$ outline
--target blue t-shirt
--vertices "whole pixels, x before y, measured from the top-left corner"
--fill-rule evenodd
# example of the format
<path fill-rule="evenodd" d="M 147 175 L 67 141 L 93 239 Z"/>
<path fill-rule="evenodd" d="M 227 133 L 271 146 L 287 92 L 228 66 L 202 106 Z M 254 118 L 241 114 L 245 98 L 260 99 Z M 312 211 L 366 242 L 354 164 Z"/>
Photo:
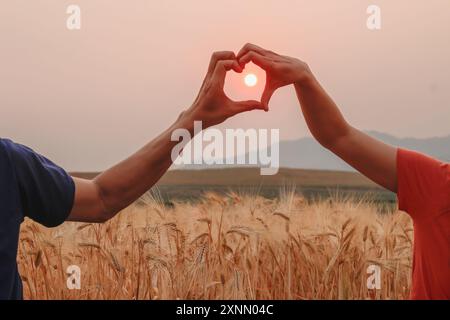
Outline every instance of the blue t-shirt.
<path fill-rule="evenodd" d="M 50 161 L 26 147 L 6 139 L 0 139 L 0 299 L 22 299 L 22 285 L 16 262 L 20 227 L 25 216 L 48 227 L 54 227 L 65 221 L 73 206 L 75 187 L 73 179 L 62 169 Z"/>

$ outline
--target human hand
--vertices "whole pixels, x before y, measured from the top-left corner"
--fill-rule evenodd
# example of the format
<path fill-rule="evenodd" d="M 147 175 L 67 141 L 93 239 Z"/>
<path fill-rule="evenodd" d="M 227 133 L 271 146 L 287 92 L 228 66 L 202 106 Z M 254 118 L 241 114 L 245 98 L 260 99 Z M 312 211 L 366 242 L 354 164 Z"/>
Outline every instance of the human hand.
<path fill-rule="evenodd" d="M 222 123 L 228 118 L 240 113 L 257 109 L 264 110 L 264 108 L 260 102 L 251 100 L 247 101 L 234 101 L 228 98 L 224 92 L 224 88 L 226 73 L 231 70 L 240 73 L 244 70 L 239 64 L 234 53 L 230 51 L 224 51 L 222 52 L 215 52 L 212 56 L 207 73 L 199 93 L 193 105 L 185 112 L 185 116 L 189 117 L 190 121 L 202 121 L 203 128 L 205 128 Z"/>
<path fill-rule="evenodd" d="M 307 64 L 300 60 L 295 58 L 280 55 L 271 51 L 262 48 L 253 44 L 248 43 L 240 50 L 237 56 L 237 59 L 241 68 L 244 68 L 248 62 L 253 62 L 264 70 L 266 71 L 266 84 L 261 99 L 261 103 L 267 112 L 269 101 L 273 94 L 277 89 L 291 84 L 300 83 L 307 79 L 312 75 Z"/>

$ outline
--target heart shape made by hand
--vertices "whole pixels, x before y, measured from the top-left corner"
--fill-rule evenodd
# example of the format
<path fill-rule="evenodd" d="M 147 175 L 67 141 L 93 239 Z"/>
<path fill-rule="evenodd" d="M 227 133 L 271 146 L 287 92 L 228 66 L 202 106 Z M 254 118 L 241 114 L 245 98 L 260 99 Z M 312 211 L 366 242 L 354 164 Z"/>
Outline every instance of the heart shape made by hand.
<path fill-rule="evenodd" d="M 255 100 L 260 101 L 265 86 L 266 78 L 266 72 L 262 69 L 254 64 L 250 62 L 245 67 L 242 73 L 236 73 L 235 71 L 231 70 L 228 72 L 225 80 L 224 93 L 231 99 L 235 101 Z M 256 84 L 253 86 L 249 86 L 254 79 L 253 74 L 256 78 Z"/>

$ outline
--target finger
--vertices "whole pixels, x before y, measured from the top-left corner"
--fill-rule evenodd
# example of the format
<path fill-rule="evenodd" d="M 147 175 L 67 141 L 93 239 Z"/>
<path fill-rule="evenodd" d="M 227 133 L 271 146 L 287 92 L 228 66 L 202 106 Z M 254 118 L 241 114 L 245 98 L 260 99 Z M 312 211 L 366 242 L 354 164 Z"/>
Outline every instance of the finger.
<path fill-rule="evenodd" d="M 235 115 L 244 112 L 255 110 L 265 110 L 264 106 L 258 101 L 253 100 L 249 100 L 247 101 L 233 102 L 232 107 L 232 111 L 234 116 Z"/>
<path fill-rule="evenodd" d="M 241 67 L 245 66 L 250 61 L 254 63 L 265 70 L 269 68 L 271 64 L 271 60 L 258 53 L 254 51 L 249 51 L 243 56 L 239 59 L 238 60 Z"/>
<path fill-rule="evenodd" d="M 210 63 L 208 69 L 208 74 L 212 74 L 214 72 L 217 62 L 221 60 L 236 60 L 236 57 L 234 52 L 230 51 L 217 51 L 219 52 L 214 52 L 211 57 Z"/>
<path fill-rule="evenodd" d="M 272 96 L 276 89 L 269 85 L 266 85 L 266 86 L 262 94 L 261 101 L 261 103 L 266 111 L 268 111 L 269 107 L 269 103 Z"/>
<path fill-rule="evenodd" d="M 212 75 L 212 81 L 219 84 L 222 88 L 224 85 L 225 79 L 227 71 L 232 70 L 238 70 L 243 71 L 236 60 L 221 60 L 216 63 L 216 66 L 213 74 Z"/>
<path fill-rule="evenodd" d="M 242 73 L 243 71 L 243 67 L 239 64 L 237 60 L 234 60 L 234 63 L 232 65 L 230 71 L 232 68 L 235 72 L 239 73 Z"/>
<path fill-rule="evenodd" d="M 200 88 L 199 94 L 198 95 L 195 100 L 196 102 L 199 98 L 200 94 L 204 88 L 207 82 L 209 81 L 213 74 L 217 63 L 218 61 L 226 59 L 230 59 L 235 60 L 236 58 L 234 52 L 230 51 L 217 51 L 212 54 L 208 68 L 207 74 L 206 75 Z M 236 64 L 233 68 L 236 72 L 241 73 L 243 69 L 238 65 L 240 64 Z"/>
<path fill-rule="evenodd" d="M 267 51 L 267 50 L 264 49 L 256 45 L 249 43 L 248 43 L 243 46 L 243 47 L 239 52 L 237 56 L 237 59 L 239 59 L 243 56 L 250 51 L 253 51 L 259 53 L 259 54 L 264 56 Z"/>

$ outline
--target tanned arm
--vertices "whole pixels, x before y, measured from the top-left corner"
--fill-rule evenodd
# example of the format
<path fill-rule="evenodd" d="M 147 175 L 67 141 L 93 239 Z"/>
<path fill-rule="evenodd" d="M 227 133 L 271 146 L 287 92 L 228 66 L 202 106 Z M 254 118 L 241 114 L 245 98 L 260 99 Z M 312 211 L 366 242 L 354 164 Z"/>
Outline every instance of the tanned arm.
<path fill-rule="evenodd" d="M 221 123 L 230 117 L 240 113 L 256 109 L 264 109 L 258 101 L 248 101 L 236 102 L 229 99 L 223 91 L 226 72 L 232 69 L 237 72 L 242 72 L 234 53 L 226 51 L 213 54 L 206 77 L 197 98 L 191 107 L 180 115 L 174 124 L 156 138 L 130 157 L 91 180 L 74 178 L 75 186 L 75 199 L 72 211 L 68 219 L 69 221 L 102 222 L 112 218 L 121 210 L 127 207 L 156 183 L 171 165 L 173 160 L 171 156 L 173 147 L 180 142 L 171 140 L 172 132 L 177 129 L 185 129 L 189 131 L 192 138 L 194 121 L 202 121 L 202 127 L 206 128 Z"/>
<path fill-rule="evenodd" d="M 270 98 L 276 89 L 287 85 L 294 84 L 304 117 L 311 132 L 320 144 L 331 151 L 357 170 L 373 181 L 393 192 L 397 192 L 397 184 L 396 159 L 397 149 L 373 138 L 348 124 L 336 104 L 319 83 L 305 63 L 297 59 L 280 55 L 251 44 L 246 44 L 239 53 L 238 57 L 241 67 L 250 61 L 258 65 L 266 71 L 267 75 L 266 87 L 262 97 L 262 102 L 267 110 Z"/>

